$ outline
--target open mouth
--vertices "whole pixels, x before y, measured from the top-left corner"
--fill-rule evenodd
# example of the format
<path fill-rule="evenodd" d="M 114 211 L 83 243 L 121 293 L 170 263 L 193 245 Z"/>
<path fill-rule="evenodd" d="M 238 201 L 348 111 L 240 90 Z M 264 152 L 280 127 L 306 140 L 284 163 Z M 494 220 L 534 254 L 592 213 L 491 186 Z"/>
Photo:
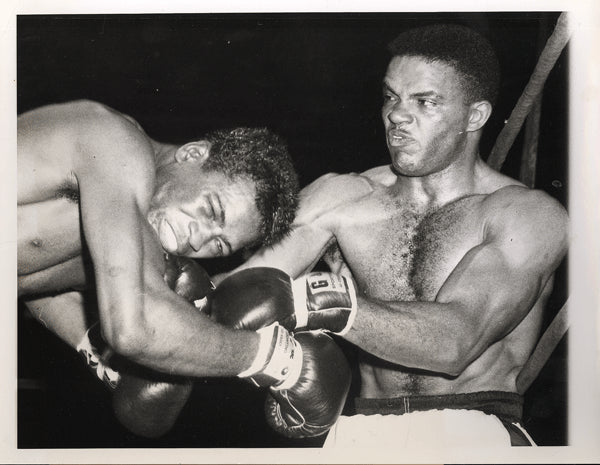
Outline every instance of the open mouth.
<path fill-rule="evenodd" d="M 389 145 L 397 147 L 398 146 L 405 146 L 413 143 L 414 139 L 409 136 L 405 131 L 392 129 L 387 132 L 387 137 Z"/>

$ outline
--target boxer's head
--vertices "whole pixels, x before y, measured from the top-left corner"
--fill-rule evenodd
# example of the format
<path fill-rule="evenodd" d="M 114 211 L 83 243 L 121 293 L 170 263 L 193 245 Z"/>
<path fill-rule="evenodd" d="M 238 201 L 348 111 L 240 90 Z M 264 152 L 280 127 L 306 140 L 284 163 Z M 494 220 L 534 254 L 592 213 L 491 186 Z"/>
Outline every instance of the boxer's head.
<path fill-rule="evenodd" d="M 444 24 L 438 24 L 408 30 L 400 34 L 387 46 L 393 58 L 406 56 L 419 57 L 430 63 L 436 62 L 445 64 L 452 68 L 458 77 L 467 104 L 477 101 L 485 100 L 493 105 L 497 96 L 500 77 L 500 68 L 496 54 L 488 40 L 474 30 L 460 25 Z"/>
<path fill-rule="evenodd" d="M 400 174 L 407 176 L 425 176 L 440 172 L 459 160 L 473 159 L 478 153 L 477 145 L 484 125 L 490 116 L 493 102 L 496 96 L 499 78 L 498 63 L 490 44 L 479 34 L 465 27 L 453 25 L 436 25 L 406 31 L 398 36 L 389 46 L 392 56 L 383 81 L 383 97 L 382 116 L 386 131 L 386 138 L 394 169 Z"/>
<path fill-rule="evenodd" d="M 229 131 L 217 131 L 208 135 L 205 139 L 183 145 L 177 149 L 171 161 L 157 168 L 157 185 L 151 202 L 148 219 L 160 238 L 162 246 L 170 253 L 200 258 L 227 255 L 239 249 L 258 244 L 268 245 L 277 241 L 287 233 L 294 217 L 297 205 L 298 181 L 290 156 L 280 138 L 263 128 L 239 128 Z"/>

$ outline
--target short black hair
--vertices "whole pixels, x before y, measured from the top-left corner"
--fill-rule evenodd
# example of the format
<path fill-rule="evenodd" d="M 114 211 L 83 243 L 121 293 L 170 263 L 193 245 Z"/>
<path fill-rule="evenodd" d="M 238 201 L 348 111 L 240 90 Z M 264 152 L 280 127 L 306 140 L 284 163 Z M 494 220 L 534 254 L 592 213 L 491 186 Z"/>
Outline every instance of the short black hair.
<path fill-rule="evenodd" d="M 220 172 L 232 179 L 243 178 L 253 181 L 256 186 L 256 204 L 261 217 L 261 226 L 259 241 L 261 245 L 270 245 L 278 241 L 288 233 L 295 216 L 298 204 L 299 183 L 292 159 L 282 138 L 265 128 L 256 128 L 241 127 L 227 130 L 217 130 L 208 134 L 205 138 L 211 143 L 210 155 L 202 168 Z"/>
<path fill-rule="evenodd" d="M 389 43 L 388 50 L 395 56 L 409 56 L 422 57 L 427 60 L 444 62 L 453 68 L 461 77 L 462 85 L 468 104 L 485 99 L 493 105 L 497 97 L 500 79 L 500 68 L 497 56 L 488 40 L 476 31 L 464 26 L 453 24 L 437 24 L 406 30 Z"/>

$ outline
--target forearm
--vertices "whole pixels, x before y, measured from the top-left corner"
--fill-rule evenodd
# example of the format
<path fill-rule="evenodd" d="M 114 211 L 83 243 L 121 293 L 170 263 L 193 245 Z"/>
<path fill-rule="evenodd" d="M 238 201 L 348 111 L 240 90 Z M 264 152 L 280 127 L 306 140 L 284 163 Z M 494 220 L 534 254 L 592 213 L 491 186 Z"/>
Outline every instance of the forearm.
<path fill-rule="evenodd" d="M 352 327 L 345 338 L 367 352 L 380 358 L 402 366 L 449 374 L 457 374 L 462 361 L 464 347 L 462 343 L 468 337 L 460 319 L 453 317 L 451 305 L 434 302 L 385 302 L 358 296 L 358 311 Z"/>
<path fill-rule="evenodd" d="M 82 294 L 78 292 L 70 292 L 54 296 L 31 299 L 24 301 L 31 314 L 43 325 L 70 346 L 75 349 L 84 336 L 88 328 L 95 321 L 88 321 L 88 316 L 85 311 L 84 298 Z"/>
<path fill-rule="evenodd" d="M 164 299 L 146 299 L 146 304 L 141 310 L 135 325 L 123 328 L 122 334 L 117 334 L 115 338 L 106 340 L 114 350 L 136 363 L 164 373 L 195 377 L 214 376 L 235 376 L 250 365 L 258 348 L 258 336 L 252 331 L 235 331 L 213 322 L 204 314 L 200 312 L 193 306 L 171 293 L 165 293 Z"/>

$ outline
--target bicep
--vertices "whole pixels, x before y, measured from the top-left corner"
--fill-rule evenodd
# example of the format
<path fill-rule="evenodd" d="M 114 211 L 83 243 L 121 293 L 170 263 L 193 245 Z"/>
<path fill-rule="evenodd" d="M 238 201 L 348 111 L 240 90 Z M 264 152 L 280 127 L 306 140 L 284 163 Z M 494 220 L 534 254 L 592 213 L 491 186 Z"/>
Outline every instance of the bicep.
<path fill-rule="evenodd" d="M 490 343 L 502 337 L 519 324 L 540 297 L 548 281 L 564 256 L 567 245 L 566 228 L 566 215 L 561 207 L 544 200 L 539 204 L 529 202 L 511 206 L 508 213 L 498 217 L 490 224 L 484 241 L 467 252 L 449 276 L 436 296 L 436 301 L 451 304 L 457 313 L 456 317 L 465 321 L 474 337 L 479 337 L 483 343 Z"/>
<path fill-rule="evenodd" d="M 463 258 L 452 272 L 441 288 L 436 297 L 436 302 L 449 305 L 453 311 L 452 320 L 465 327 L 464 334 L 468 334 L 480 344 L 487 345 L 499 339 L 516 327 L 532 307 L 541 291 L 544 277 L 540 270 L 520 268 L 512 266 L 499 248 L 491 244 L 484 244 L 471 249 Z"/>

